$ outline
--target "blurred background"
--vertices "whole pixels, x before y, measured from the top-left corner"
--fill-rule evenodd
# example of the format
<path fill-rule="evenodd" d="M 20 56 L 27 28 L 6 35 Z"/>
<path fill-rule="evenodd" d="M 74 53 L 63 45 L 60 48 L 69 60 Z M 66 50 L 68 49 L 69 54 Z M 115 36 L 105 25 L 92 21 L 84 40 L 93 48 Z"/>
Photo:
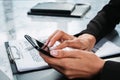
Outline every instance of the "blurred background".
<path fill-rule="evenodd" d="M 64 31 L 68 33 L 73 35 L 73 34 L 77 33 L 86 28 L 87 23 L 93 18 L 96 14 L 104 5 L 108 3 L 109 0 L 0 0 L 0 44 L 6 41 L 11 40 L 19 40 L 23 39 L 25 34 L 28 34 L 32 36 L 41 38 L 46 37 L 47 37 L 51 34 L 56 30 L 59 29 Z M 32 7 L 38 3 L 42 2 L 62 2 L 79 3 L 87 3 L 91 4 L 91 10 L 82 18 L 70 18 L 58 17 L 40 16 L 31 16 L 27 15 L 27 13 L 30 9 Z M 98 3 L 97 5 L 94 3 Z"/>

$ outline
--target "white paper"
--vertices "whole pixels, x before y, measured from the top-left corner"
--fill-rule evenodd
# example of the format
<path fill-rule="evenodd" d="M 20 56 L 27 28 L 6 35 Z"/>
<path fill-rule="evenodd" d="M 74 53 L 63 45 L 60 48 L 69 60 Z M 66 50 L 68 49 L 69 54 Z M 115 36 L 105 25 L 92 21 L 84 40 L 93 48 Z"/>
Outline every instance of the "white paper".
<path fill-rule="evenodd" d="M 42 61 L 38 63 L 31 61 L 31 62 L 27 60 L 23 59 L 24 60 L 16 60 L 15 63 L 16 61 L 17 68 L 19 72 L 27 71 L 41 69 L 45 69 L 43 68 L 48 67 L 48 64 L 43 61 Z"/>
<path fill-rule="evenodd" d="M 43 60 L 39 54 L 39 52 L 38 51 L 34 49 L 32 53 L 32 55 L 33 53 L 38 60 L 39 57 L 39 60 L 37 61 L 34 60 L 30 54 L 30 51 L 24 51 L 26 52 L 22 51 L 21 52 L 22 55 L 20 59 L 15 59 L 15 61 L 17 68 L 19 72 L 27 71 L 39 69 L 43 69 L 47 67 L 49 67 L 47 63 Z"/>
<path fill-rule="evenodd" d="M 120 54 L 120 47 L 119 47 L 112 42 L 106 39 L 102 39 L 95 47 L 98 49 L 95 53 L 97 56 L 102 57 L 112 56 L 113 55 Z"/>
<path fill-rule="evenodd" d="M 47 63 L 43 60 L 39 54 L 39 52 L 30 45 L 30 43 L 22 41 L 9 41 L 9 45 L 11 46 L 10 50 L 11 48 L 12 57 L 13 57 L 18 71 L 21 72 L 35 70 L 40 69 L 44 69 L 49 67 Z"/>

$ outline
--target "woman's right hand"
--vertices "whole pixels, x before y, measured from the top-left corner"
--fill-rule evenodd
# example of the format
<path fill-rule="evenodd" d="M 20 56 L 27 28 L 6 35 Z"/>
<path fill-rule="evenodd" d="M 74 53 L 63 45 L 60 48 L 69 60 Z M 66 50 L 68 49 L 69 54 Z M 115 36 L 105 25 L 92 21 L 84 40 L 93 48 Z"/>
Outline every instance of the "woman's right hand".
<path fill-rule="evenodd" d="M 55 49 L 62 49 L 66 47 L 77 48 L 78 49 L 87 50 L 91 50 L 94 46 L 96 41 L 95 37 L 89 34 L 83 34 L 78 37 L 76 37 L 72 35 L 70 35 L 60 30 L 58 30 L 54 32 L 48 39 L 46 43 L 46 46 L 47 44 L 50 48 L 51 47 L 56 43 L 54 42 L 58 41 L 61 43 L 54 48 Z"/>

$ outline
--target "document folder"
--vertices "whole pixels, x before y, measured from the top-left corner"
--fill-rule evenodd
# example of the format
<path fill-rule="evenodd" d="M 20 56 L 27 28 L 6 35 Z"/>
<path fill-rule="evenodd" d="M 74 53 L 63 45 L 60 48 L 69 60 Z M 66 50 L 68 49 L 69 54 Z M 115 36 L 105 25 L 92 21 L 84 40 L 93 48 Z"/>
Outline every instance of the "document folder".
<path fill-rule="evenodd" d="M 32 8 L 31 7 L 31 12 L 36 12 L 45 13 L 49 13 L 58 14 L 56 13 L 61 14 L 69 14 L 73 11 L 75 7 L 74 4 L 70 3 L 72 4 L 68 3 L 64 3 L 52 2 L 45 2 L 43 3 L 39 3 Z"/>
<path fill-rule="evenodd" d="M 100 57 L 104 59 L 116 57 L 120 56 L 120 47 L 116 45 L 112 42 L 105 38 L 102 39 L 97 43 L 93 49 L 95 53 L 98 57 Z"/>
<path fill-rule="evenodd" d="M 62 2 L 46 2 L 48 3 L 44 2 L 46 3 L 39 3 L 32 7 L 28 13 L 28 15 L 35 15 L 50 16 L 65 17 L 75 17 L 79 18 L 84 16 L 90 9 L 91 8 L 90 4 L 85 4 L 79 3 L 75 4 Z"/>

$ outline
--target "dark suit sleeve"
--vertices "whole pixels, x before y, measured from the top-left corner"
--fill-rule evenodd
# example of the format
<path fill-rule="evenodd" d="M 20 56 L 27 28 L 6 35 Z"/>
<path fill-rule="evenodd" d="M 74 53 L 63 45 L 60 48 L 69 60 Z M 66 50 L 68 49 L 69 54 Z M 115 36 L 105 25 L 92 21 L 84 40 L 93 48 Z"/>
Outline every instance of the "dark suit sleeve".
<path fill-rule="evenodd" d="M 108 61 L 107 60 L 103 68 L 103 69 L 99 75 L 99 79 L 96 80 L 120 80 L 120 62 Z"/>
<path fill-rule="evenodd" d="M 113 30 L 118 23 L 119 23 L 120 19 L 120 0 L 111 0 L 108 4 L 104 6 L 102 10 L 98 12 L 98 14 L 91 20 L 87 26 L 87 29 L 86 29 L 79 33 L 74 36 L 78 36 L 85 33 L 92 34 L 94 37 L 95 35 L 96 40 L 98 41 L 103 37 Z"/>
<path fill-rule="evenodd" d="M 89 80 L 120 80 L 120 62 L 110 61 L 106 61 L 102 70 L 91 79 Z"/>

